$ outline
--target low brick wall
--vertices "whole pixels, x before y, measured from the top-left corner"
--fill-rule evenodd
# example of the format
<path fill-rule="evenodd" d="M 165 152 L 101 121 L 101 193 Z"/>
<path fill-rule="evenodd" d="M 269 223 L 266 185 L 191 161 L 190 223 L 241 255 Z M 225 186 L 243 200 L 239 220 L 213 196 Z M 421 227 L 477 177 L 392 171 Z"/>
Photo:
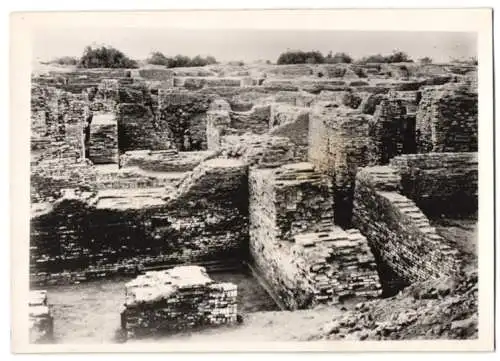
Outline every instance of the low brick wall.
<path fill-rule="evenodd" d="M 164 271 L 150 272 L 139 276 L 126 284 L 126 300 L 121 316 L 122 329 L 126 332 L 127 338 L 138 338 L 149 335 L 157 335 L 162 332 L 169 333 L 204 327 L 235 324 L 237 320 L 237 286 L 231 283 L 217 283 L 210 278 L 203 267 L 185 266 Z"/>
<path fill-rule="evenodd" d="M 110 190 L 80 195 L 69 193 L 44 212 L 34 214 L 31 219 L 30 258 L 30 270 L 32 284 L 64 283 L 123 273 L 134 273 L 145 267 L 168 264 L 222 260 L 246 259 L 248 252 L 248 196 L 247 167 L 240 160 L 216 159 L 201 164 L 182 181 L 175 192 L 168 192 L 165 188 L 153 189 Z"/>
<path fill-rule="evenodd" d="M 184 172 L 191 171 L 203 161 L 207 158 L 214 155 L 214 152 L 204 151 L 180 152 L 175 149 L 168 149 L 170 150 L 158 151 L 128 151 L 120 157 L 120 167 L 137 167 L 145 171 L 162 172 Z"/>
<path fill-rule="evenodd" d="M 401 179 L 395 168 L 387 166 L 365 167 L 357 173 L 354 198 L 353 223 L 368 240 L 374 253 L 379 259 L 385 265 L 401 279 L 395 281 L 405 284 L 453 274 L 460 269 L 460 261 L 458 251 L 448 245 L 446 241 L 436 233 L 435 228 L 431 227 L 428 219 L 412 200 L 399 193 L 401 185 Z M 382 281 L 389 289 L 395 280 L 386 278 L 381 274 Z"/>

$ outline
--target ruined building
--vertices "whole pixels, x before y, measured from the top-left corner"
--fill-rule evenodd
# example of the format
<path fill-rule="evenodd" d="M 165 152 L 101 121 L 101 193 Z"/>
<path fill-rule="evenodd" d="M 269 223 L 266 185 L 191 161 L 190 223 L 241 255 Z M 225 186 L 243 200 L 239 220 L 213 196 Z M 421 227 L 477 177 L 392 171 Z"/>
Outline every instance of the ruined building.
<path fill-rule="evenodd" d="M 477 216 L 477 90 L 471 81 L 476 67 L 437 65 L 412 65 L 404 75 L 395 67 L 382 70 L 329 65 L 265 66 L 248 68 L 243 77 L 238 67 L 213 67 L 184 69 L 86 70 L 34 77 L 32 85 L 32 119 L 30 279 L 33 287 L 86 281 L 118 274 L 137 275 L 152 268 L 234 262 L 246 264 L 261 277 L 282 307 L 291 310 L 343 303 L 351 299 L 372 299 L 389 295 L 414 282 L 459 273 L 463 267 L 463 251 L 435 230 L 435 219 Z M 141 323 L 131 303 L 127 322 Z"/>

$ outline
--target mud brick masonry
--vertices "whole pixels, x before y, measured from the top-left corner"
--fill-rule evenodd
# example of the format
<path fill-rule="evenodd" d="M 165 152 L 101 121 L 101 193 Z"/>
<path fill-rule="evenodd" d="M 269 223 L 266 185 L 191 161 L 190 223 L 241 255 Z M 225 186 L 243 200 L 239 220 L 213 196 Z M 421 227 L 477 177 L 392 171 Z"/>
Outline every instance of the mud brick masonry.
<path fill-rule="evenodd" d="M 232 324 L 236 323 L 237 317 L 237 286 L 231 283 L 217 283 L 209 278 L 204 267 L 190 266 L 183 266 L 164 271 L 151 271 L 139 276 L 126 284 L 126 300 L 121 316 L 122 327 L 125 331 L 127 336 L 136 338 L 160 332 L 176 332 L 204 326 L 214 326 Z"/>
<path fill-rule="evenodd" d="M 356 232 L 345 232 L 338 228 L 333 228 L 333 201 L 330 182 L 327 177 L 315 171 L 311 163 L 299 163 L 282 166 L 276 169 L 255 169 L 250 171 L 250 252 L 255 265 L 261 272 L 287 307 L 293 309 L 310 307 L 322 303 L 338 303 L 339 299 L 358 296 L 376 296 L 379 285 L 374 262 L 364 237 Z M 348 276 L 345 272 L 353 272 Z"/>
<path fill-rule="evenodd" d="M 173 69 L 89 70 L 33 76 L 32 91 L 30 277 L 32 286 L 71 283 L 119 274 L 142 275 L 127 287 L 127 302 L 122 315 L 124 327 L 131 335 L 166 328 L 166 319 L 174 329 L 234 321 L 236 289 L 231 285 L 219 285 L 208 279 L 201 268 L 188 269 L 199 277 L 192 284 L 179 269 L 144 274 L 153 268 L 229 261 L 249 265 L 269 287 L 276 300 L 286 309 L 310 308 L 320 304 L 336 304 L 351 299 L 380 297 L 393 279 L 402 285 L 459 271 L 462 265 L 457 248 L 437 234 L 430 221 L 435 217 L 474 216 L 477 210 L 477 67 L 457 64 L 407 64 L 339 64 L 279 66 L 267 65 Z M 178 308 L 189 303 L 193 307 L 190 321 Z"/>
<path fill-rule="evenodd" d="M 53 319 L 47 301 L 47 292 L 43 290 L 36 291 L 30 291 L 29 296 L 29 335 L 30 343 L 42 343 L 51 341 L 53 334 Z"/>

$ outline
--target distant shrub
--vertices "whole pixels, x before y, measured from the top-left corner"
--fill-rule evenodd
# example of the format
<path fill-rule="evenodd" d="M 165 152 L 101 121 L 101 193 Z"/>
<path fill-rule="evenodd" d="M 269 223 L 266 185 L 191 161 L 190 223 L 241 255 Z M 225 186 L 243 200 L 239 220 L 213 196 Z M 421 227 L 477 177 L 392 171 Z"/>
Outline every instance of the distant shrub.
<path fill-rule="evenodd" d="M 298 50 L 294 51 L 287 51 L 279 55 L 277 62 L 278 65 L 291 64 L 319 64 L 324 63 L 324 56 L 318 51 L 312 51 L 306 52 Z"/>
<path fill-rule="evenodd" d="M 346 63 L 352 63 L 353 60 L 352 57 L 345 53 L 341 52 L 335 53 L 333 56 L 331 51 L 324 59 L 324 62 L 329 64 Z"/>
<path fill-rule="evenodd" d="M 216 59 L 212 56 L 202 57 L 198 55 L 192 58 L 185 56 L 181 55 L 177 55 L 174 57 L 167 57 L 162 53 L 157 51 L 152 53 L 146 61 L 149 64 L 157 65 L 161 65 L 165 66 L 169 68 L 182 67 L 199 67 L 217 63 Z"/>
<path fill-rule="evenodd" d="M 246 64 L 242 61 L 231 61 L 227 63 L 229 64 L 227 65 L 236 66 L 243 66 Z"/>
<path fill-rule="evenodd" d="M 121 51 L 112 47 L 101 46 L 103 47 L 93 48 L 88 45 L 85 49 L 83 54 L 79 61 L 78 66 L 82 68 L 137 68 L 138 66 L 137 62 L 129 58 Z"/>
<path fill-rule="evenodd" d="M 400 51 L 396 51 L 391 54 L 386 56 L 379 54 L 371 55 L 362 58 L 357 62 L 361 64 L 372 63 L 391 63 L 410 62 L 414 61 L 405 53 Z"/>
<path fill-rule="evenodd" d="M 478 61 L 477 57 L 473 56 L 475 57 L 463 58 L 451 58 L 450 61 L 452 63 L 464 64 L 473 65 L 478 65 Z"/>
<path fill-rule="evenodd" d="M 433 62 L 432 58 L 428 57 L 423 57 L 418 60 L 419 62 L 420 63 L 425 65 L 430 64 Z"/>
<path fill-rule="evenodd" d="M 147 62 L 148 64 L 157 65 L 169 66 L 169 60 L 165 55 L 160 52 L 153 52 L 149 58 L 148 57 Z"/>
<path fill-rule="evenodd" d="M 76 57 L 65 56 L 63 57 L 56 58 L 49 62 L 49 64 L 69 65 L 78 65 L 79 61 L 80 60 Z"/>

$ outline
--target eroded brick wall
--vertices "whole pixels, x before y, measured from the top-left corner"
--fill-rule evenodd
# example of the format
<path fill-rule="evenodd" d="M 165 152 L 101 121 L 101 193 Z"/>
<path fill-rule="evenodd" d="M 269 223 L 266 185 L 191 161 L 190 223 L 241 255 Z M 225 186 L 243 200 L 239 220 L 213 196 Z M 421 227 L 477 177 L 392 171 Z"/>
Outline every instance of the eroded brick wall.
<path fill-rule="evenodd" d="M 341 225 L 349 225 L 351 220 L 352 206 L 352 197 L 356 172 L 358 168 L 369 164 L 370 159 L 369 116 L 358 111 L 337 106 L 330 103 L 319 103 L 313 108 L 310 116 L 309 133 L 309 148 L 308 159 L 322 172 L 331 176 L 333 180 L 335 189 L 336 219 Z"/>
<path fill-rule="evenodd" d="M 365 167 L 357 173 L 354 198 L 353 223 L 368 240 L 373 251 L 378 259 L 382 282 L 387 292 L 391 292 L 405 284 L 453 274 L 459 270 L 460 266 L 459 252 L 445 241 L 430 224 L 428 219 L 412 200 L 400 194 L 401 178 L 395 169 L 389 166 Z M 389 268 L 389 275 L 383 273 L 384 266 Z"/>
<path fill-rule="evenodd" d="M 360 233 L 353 230 L 347 232 L 333 226 L 333 199 L 330 179 L 316 172 L 310 163 L 296 163 L 273 169 L 251 169 L 249 178 L 250 188 L 250 251 L 253 262 L 258 271 L 271 286 L 287 309 L 296 309 L 312 307 L 316 305 L 337 303 L 348 297 L 375 297 L 378 293 L 379 285 L 374 262 L 365 239 Z M 349 268 L 350 275 L 344 273 Z"/>
<path fill-rule="evenodd" d="M 248 192 L 247 167 L 240 160 L 216 159 L 203 163 L 184 179 L 176 191 L 169 193 L 161 189 L 103 191 L 81 195 L 69 193 L 43 212 L 34 213 L 31 223 L 30 255 L 31 283 L 38 284 L 74 282 L 119 273 L 134 273 L 142 268 L 163 264 L 240 260 L 246 258 L 248 250 Z"/>
<path fill-rule="evenodd" d="M 428 152 L 472 152 L 477 151 L 478 98 L 477 91 L 468 82 L 462 83 L 450 83 L 446 85 L 426 88 L 422 90 L 422 98 L 418 106 L 416 118 L 417 144 L 419 153 Z"/>
<path fill-rule="evenodd" d="M 443 214 L 450 216 L 473 214 L 478 208 L 478 164 L 477 153 L 434 153 L 402 155 L 391 160 L 390 165 L 397 170 L 401 177 L 402 193 L 414 201 L 426 214 L 439 216 Z"/>

